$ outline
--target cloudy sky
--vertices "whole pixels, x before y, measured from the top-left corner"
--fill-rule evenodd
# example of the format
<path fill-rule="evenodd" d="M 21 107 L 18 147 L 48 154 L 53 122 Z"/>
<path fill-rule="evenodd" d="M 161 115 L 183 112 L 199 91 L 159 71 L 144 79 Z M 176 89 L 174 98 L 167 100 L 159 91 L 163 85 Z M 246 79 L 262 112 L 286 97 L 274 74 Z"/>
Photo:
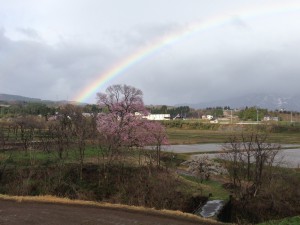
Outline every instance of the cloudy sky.
<path fill-rule="evenodd" d="M 206 0 L 150 0 L 84 0 L 8 0 L 0 0 L 0 93 L 14 94 L 52 100 L 75 100 L 89 87 L 115 68 L 119 71 L 111 74 L 110 79 L 99 83 L 97 92 L 103 92 L 107 86 L 114 84 L 128 84 L 143 90 L 145 104 L 162 104 L 195 103 L 224 99 L 251 93 L 275 93 L 287 96 L 300 94 L 300 0 L 220 0 L 216 1 Z M 96 102 L 94 90 L 84 101 L 92 103 Z"/>

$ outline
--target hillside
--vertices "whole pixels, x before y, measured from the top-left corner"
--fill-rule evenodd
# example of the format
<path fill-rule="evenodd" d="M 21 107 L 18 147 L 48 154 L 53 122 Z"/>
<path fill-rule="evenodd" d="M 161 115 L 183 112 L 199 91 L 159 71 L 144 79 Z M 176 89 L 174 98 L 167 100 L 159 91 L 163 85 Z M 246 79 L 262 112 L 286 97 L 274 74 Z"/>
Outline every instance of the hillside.
<path fill-rule="evenodd" d="M 270 110 L 283 109 L 290 111 L 300 111 L 300 95 L 288 96 L 283 96 L 276 94 L 249 94 L 251 95 L 237 96 L 229 99 L 213 101 L 197 103 L 195 104 L 179 104 L 182 105 L 187 105 L 193 108 L 199 109 L 202 108 L 213 107 L 222 106 L 220 107 L 229 106 L 232 108 L 242 108 L 248 106 L 248 107 L 255 106 L 259 108 L 266 108 Z"/>
<path fill-rule="evenodd" d="M 43 100 L 36 98 L 34 98 L 27 97 L 16 95 L 4 94 L 0 94 L 0 101 L 9 102 L 16 101 L 33 102 L 39 102 Z"/>
<path fill-rule="evenodd" d="M 81 105 L 85 105 L 85 103 L 80 103 L 72 101 L 61 100 L 59 101 L 43 100 L 38 98 L 34 98 L 17 95 L 4 94 L 0 94 L 0 102 L 4 102 L 8 103 L 15 102 L 41 102 L 48 105 L 59 105 L 68 104 Z"/>

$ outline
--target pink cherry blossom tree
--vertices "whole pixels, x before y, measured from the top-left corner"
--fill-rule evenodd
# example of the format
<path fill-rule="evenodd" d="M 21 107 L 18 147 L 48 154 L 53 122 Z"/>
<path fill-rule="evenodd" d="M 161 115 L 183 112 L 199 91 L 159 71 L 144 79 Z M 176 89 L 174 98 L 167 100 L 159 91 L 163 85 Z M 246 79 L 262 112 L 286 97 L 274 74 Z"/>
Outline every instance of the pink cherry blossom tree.
<path fill-rule="evenodd" d="M 159 123 L 144 119 L 143 116 L 148 114 L 143 102 L 142 95 L 142 91 L 134 87 L 126 85 L 113 85 L 106 89 L 105 93 L 97 93 L 98 103 L 102 109 L 103 112 L 98 115 L 97 122 L 97 128 L 102 137 L 102 143 L 105 147 L 107 157 L 110 163 L 111 160 L 126 156 L 125 153 L 135 148 L 141 148 L 147 145 L 153 145 L 157 146 L 157 151 L 160 151 L 160 146 L 167 142 L 166 134 L 163 126 Z M 160 161 L 160 156 L 156 158 Z"/>

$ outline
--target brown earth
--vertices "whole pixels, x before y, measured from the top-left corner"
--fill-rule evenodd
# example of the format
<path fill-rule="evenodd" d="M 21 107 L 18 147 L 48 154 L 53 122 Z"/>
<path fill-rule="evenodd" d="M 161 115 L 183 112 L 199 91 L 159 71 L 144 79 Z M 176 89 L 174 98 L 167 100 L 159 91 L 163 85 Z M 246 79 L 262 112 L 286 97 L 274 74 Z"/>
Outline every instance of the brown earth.
<path fill-rule="evenodd" d="M 153 212 L 148 215 L 147 211 L 143 212 L 128 209 L 106 208 L 94 206 L 74 205 L 70 204 L 48 203 L 42 202 L 22 201 L 6 200 L 0 199 L 0 225 L 33 225 L 37 224 L 42 225 L 74 225 L 135 225 L 191 225 L 196 224 L 201 225 L 216 225 L 217 223 L 210 221 L 198 221 L 194 219 L 185 218 L 167 215 L 165 216 L 160 213 L 156 215 Z"/>

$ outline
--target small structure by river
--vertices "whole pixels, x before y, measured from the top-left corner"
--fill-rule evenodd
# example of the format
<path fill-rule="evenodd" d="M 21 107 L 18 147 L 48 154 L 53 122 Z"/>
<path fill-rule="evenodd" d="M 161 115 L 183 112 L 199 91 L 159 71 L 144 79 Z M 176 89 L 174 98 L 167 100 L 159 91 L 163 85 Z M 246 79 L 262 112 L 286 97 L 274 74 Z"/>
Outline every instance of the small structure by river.
<path fill-rule="evenodd" d="M 206 218 L 216 216 L 220 211 L 223 207 L 224 205 L 224 201 L 222 200 L 209 200 L 211 201 L 207 201 L 207 203 L 201 208 L 196 211 L 195 214 L 200 215 Z"/>

